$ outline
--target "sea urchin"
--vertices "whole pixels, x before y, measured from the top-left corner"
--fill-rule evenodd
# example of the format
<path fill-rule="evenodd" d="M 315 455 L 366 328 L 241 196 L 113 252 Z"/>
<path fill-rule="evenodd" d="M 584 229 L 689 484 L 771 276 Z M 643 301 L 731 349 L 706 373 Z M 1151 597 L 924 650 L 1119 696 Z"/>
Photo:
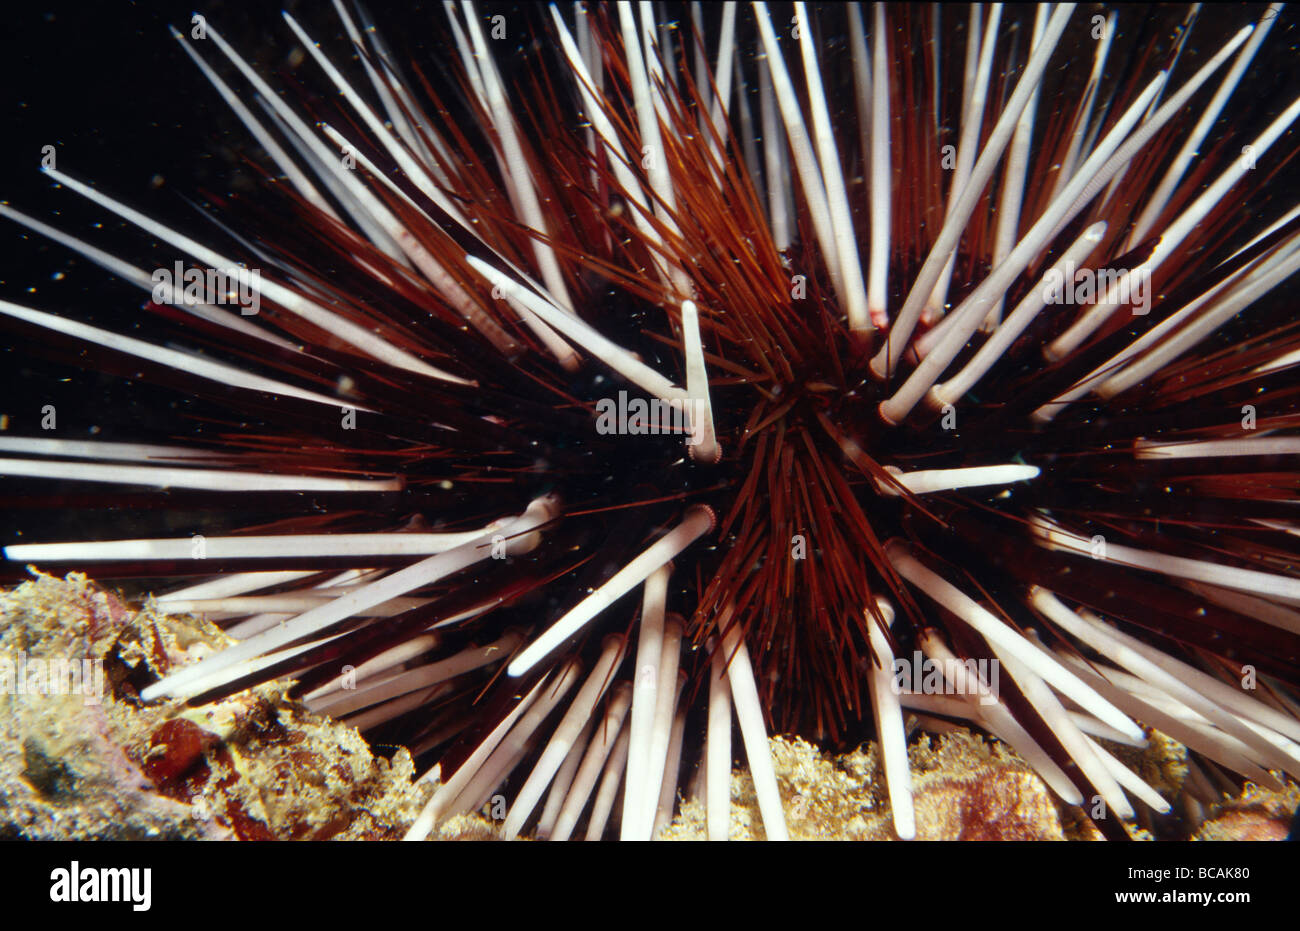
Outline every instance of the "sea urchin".
<path fill-rule="evenodd" d="M 146 538 L 10 544 L 9 561 L 85 569 L 99 578 L 189 579 L 156 596 L 165 611 L 207 613 L 239 642 L 140 687 L 140 699 L 204 701 L 287 675 L 305 702 L 435 765 L 440 786 L 409 836 L 502 795 L 504 836 L 602 837 L 620 801 L 622 838 L 650 838 L 672 815 L 680 782 L 697 782 L 713 838 L 727 837 L 734 708 L 768 838 L 787 834 L 766 741 L 771 729 L 841 746 L 862 741 L 873 718 L 898 836 L 915 835 L 903 710 L 973 723 L 1012 746 L 1058 795 L 1115 837 L 1140 808 L 1167 812 L 1170 804 L 1097 741 L 1141 745 L 1153 726 L 1194 750 L 1194 764 L 1271 786 L 1300 774 L 1300 525 L 1295 464 L 1300 451 L 1300 325 L 1275 293 L 1300 267 L 1300 207 L 1269 195 L 1289 177 L 1300 105 L 1246 99 L 1282 5 L 1200 50 L 1207 27 L 1192 14 L 988 7 L 688 7 L 676 21 L 651 2 L 512 9 L 508 16 L 447 2 L 445 59 L 396 58 L 362 12 L 334 2 L 341 30 L 321 45 L 288 13 L 283 16 L 308 59 L 284 96 L 200 15 L 173 36 L 260 146 L 265 180 L 257 197 L 210 197 L 214 227 L 186 235 L 85 181 L 70 150 L 43 166 L 49 179 L 144 232 L 157 244 L 154 272 L 5 204 L 0 212 L 150 293 L 139 335 L 0 300 L 0 314 L 30 349 L 178 392 L 199 404 L 117 442 L 66 438 L 26 412 L 0 440 L 0 473 L 89 484 L 91 506 L 199 512 L 192 531 Z"/>

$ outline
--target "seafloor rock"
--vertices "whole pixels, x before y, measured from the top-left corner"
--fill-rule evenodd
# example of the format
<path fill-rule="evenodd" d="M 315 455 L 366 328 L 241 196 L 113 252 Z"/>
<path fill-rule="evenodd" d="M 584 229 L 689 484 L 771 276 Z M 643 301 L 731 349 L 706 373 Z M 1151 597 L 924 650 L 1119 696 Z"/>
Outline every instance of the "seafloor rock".
<path fill-rule="evenodd" d="M 390 762 L 375 756 L 355 730 L 307 712 L 272 683 L 193 710 L 178 701 L 145 706 L 138 701 L 137 688 L 179 664 L 231 642 L 210 623 L 158 613 L 148 606 L 136 613 L 76 573 L 63 580 L 44 575 L 0 595 L 0 658 L 0 686 L 0 738 L 0 836 L 46 839 L 398 838 L 418 811 L 430 789 L 413 783 L 413 762 L 403 749 Z M 53 659 L 91 670 L 90 687 L 50 674 Z"/>
<path fill-rule="evenodd" d="M 1059 811 L 1048 790 L 1026 765 L 1000 745 L 961 731 L 935 738 L 921 737 L 910 745 L 918 839 L 937 840 L 1065 840 Z M 839 757 L 822 752 L 804 741 L 775 738 L 771 743 L 778 784 L 786 804 L 788 828 L 792 839 L 827 840 L 888 840 L 894 837 L 887 793 L 881 777 L 875 744 Z M 733 775 L 731 839 L 756 839 L 764 837 L 751 778 L 742 770 Z M 705 810 L 697 800 L 683 804 L 680 817 L 662 833 L 665 838 L 702 840 L 705 835 Z"/>
<path fill-rule="evenodd" d="M 1206 821 L 1194 836 L 1195 840 L 1286 840 L 1300 802 L 1300 788 L 1291 782 L 1286 793 L 1273 792 L 1249 784 L 1239 798 L 1225 801 L 1215 806 Z"/>

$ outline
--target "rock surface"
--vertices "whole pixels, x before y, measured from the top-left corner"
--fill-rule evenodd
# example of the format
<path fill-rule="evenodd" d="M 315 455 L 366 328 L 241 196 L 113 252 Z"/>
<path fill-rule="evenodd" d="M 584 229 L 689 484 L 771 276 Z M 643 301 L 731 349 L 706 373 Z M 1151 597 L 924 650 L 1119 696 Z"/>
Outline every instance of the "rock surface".
<path fill-rule="evenodd" d="M 136 690 L 178 664 L 191 661 L 230 642 L 217 628 L 201 621 L 162 614 L 148 605 L 137 613 L 75 573 L 62 580 L 43 575 L 0 595 L 0 655 L 14 671 L 9 688 L 0 688 L 0 837 L 39 839 L 351 839 L 400 837 L 429 793 L 427 785 L 416 785 L 410 755 L 400 749 L 391 761 L 375 756 L 356 730 L 312 714 L 284 697 L 283 684 L 269 684 L 193 710 L 180 702 L 141 705 Z M 101 672 L 93 687 L 72 692 L 72 680 L 49 675 L 52 659 Z"/>

